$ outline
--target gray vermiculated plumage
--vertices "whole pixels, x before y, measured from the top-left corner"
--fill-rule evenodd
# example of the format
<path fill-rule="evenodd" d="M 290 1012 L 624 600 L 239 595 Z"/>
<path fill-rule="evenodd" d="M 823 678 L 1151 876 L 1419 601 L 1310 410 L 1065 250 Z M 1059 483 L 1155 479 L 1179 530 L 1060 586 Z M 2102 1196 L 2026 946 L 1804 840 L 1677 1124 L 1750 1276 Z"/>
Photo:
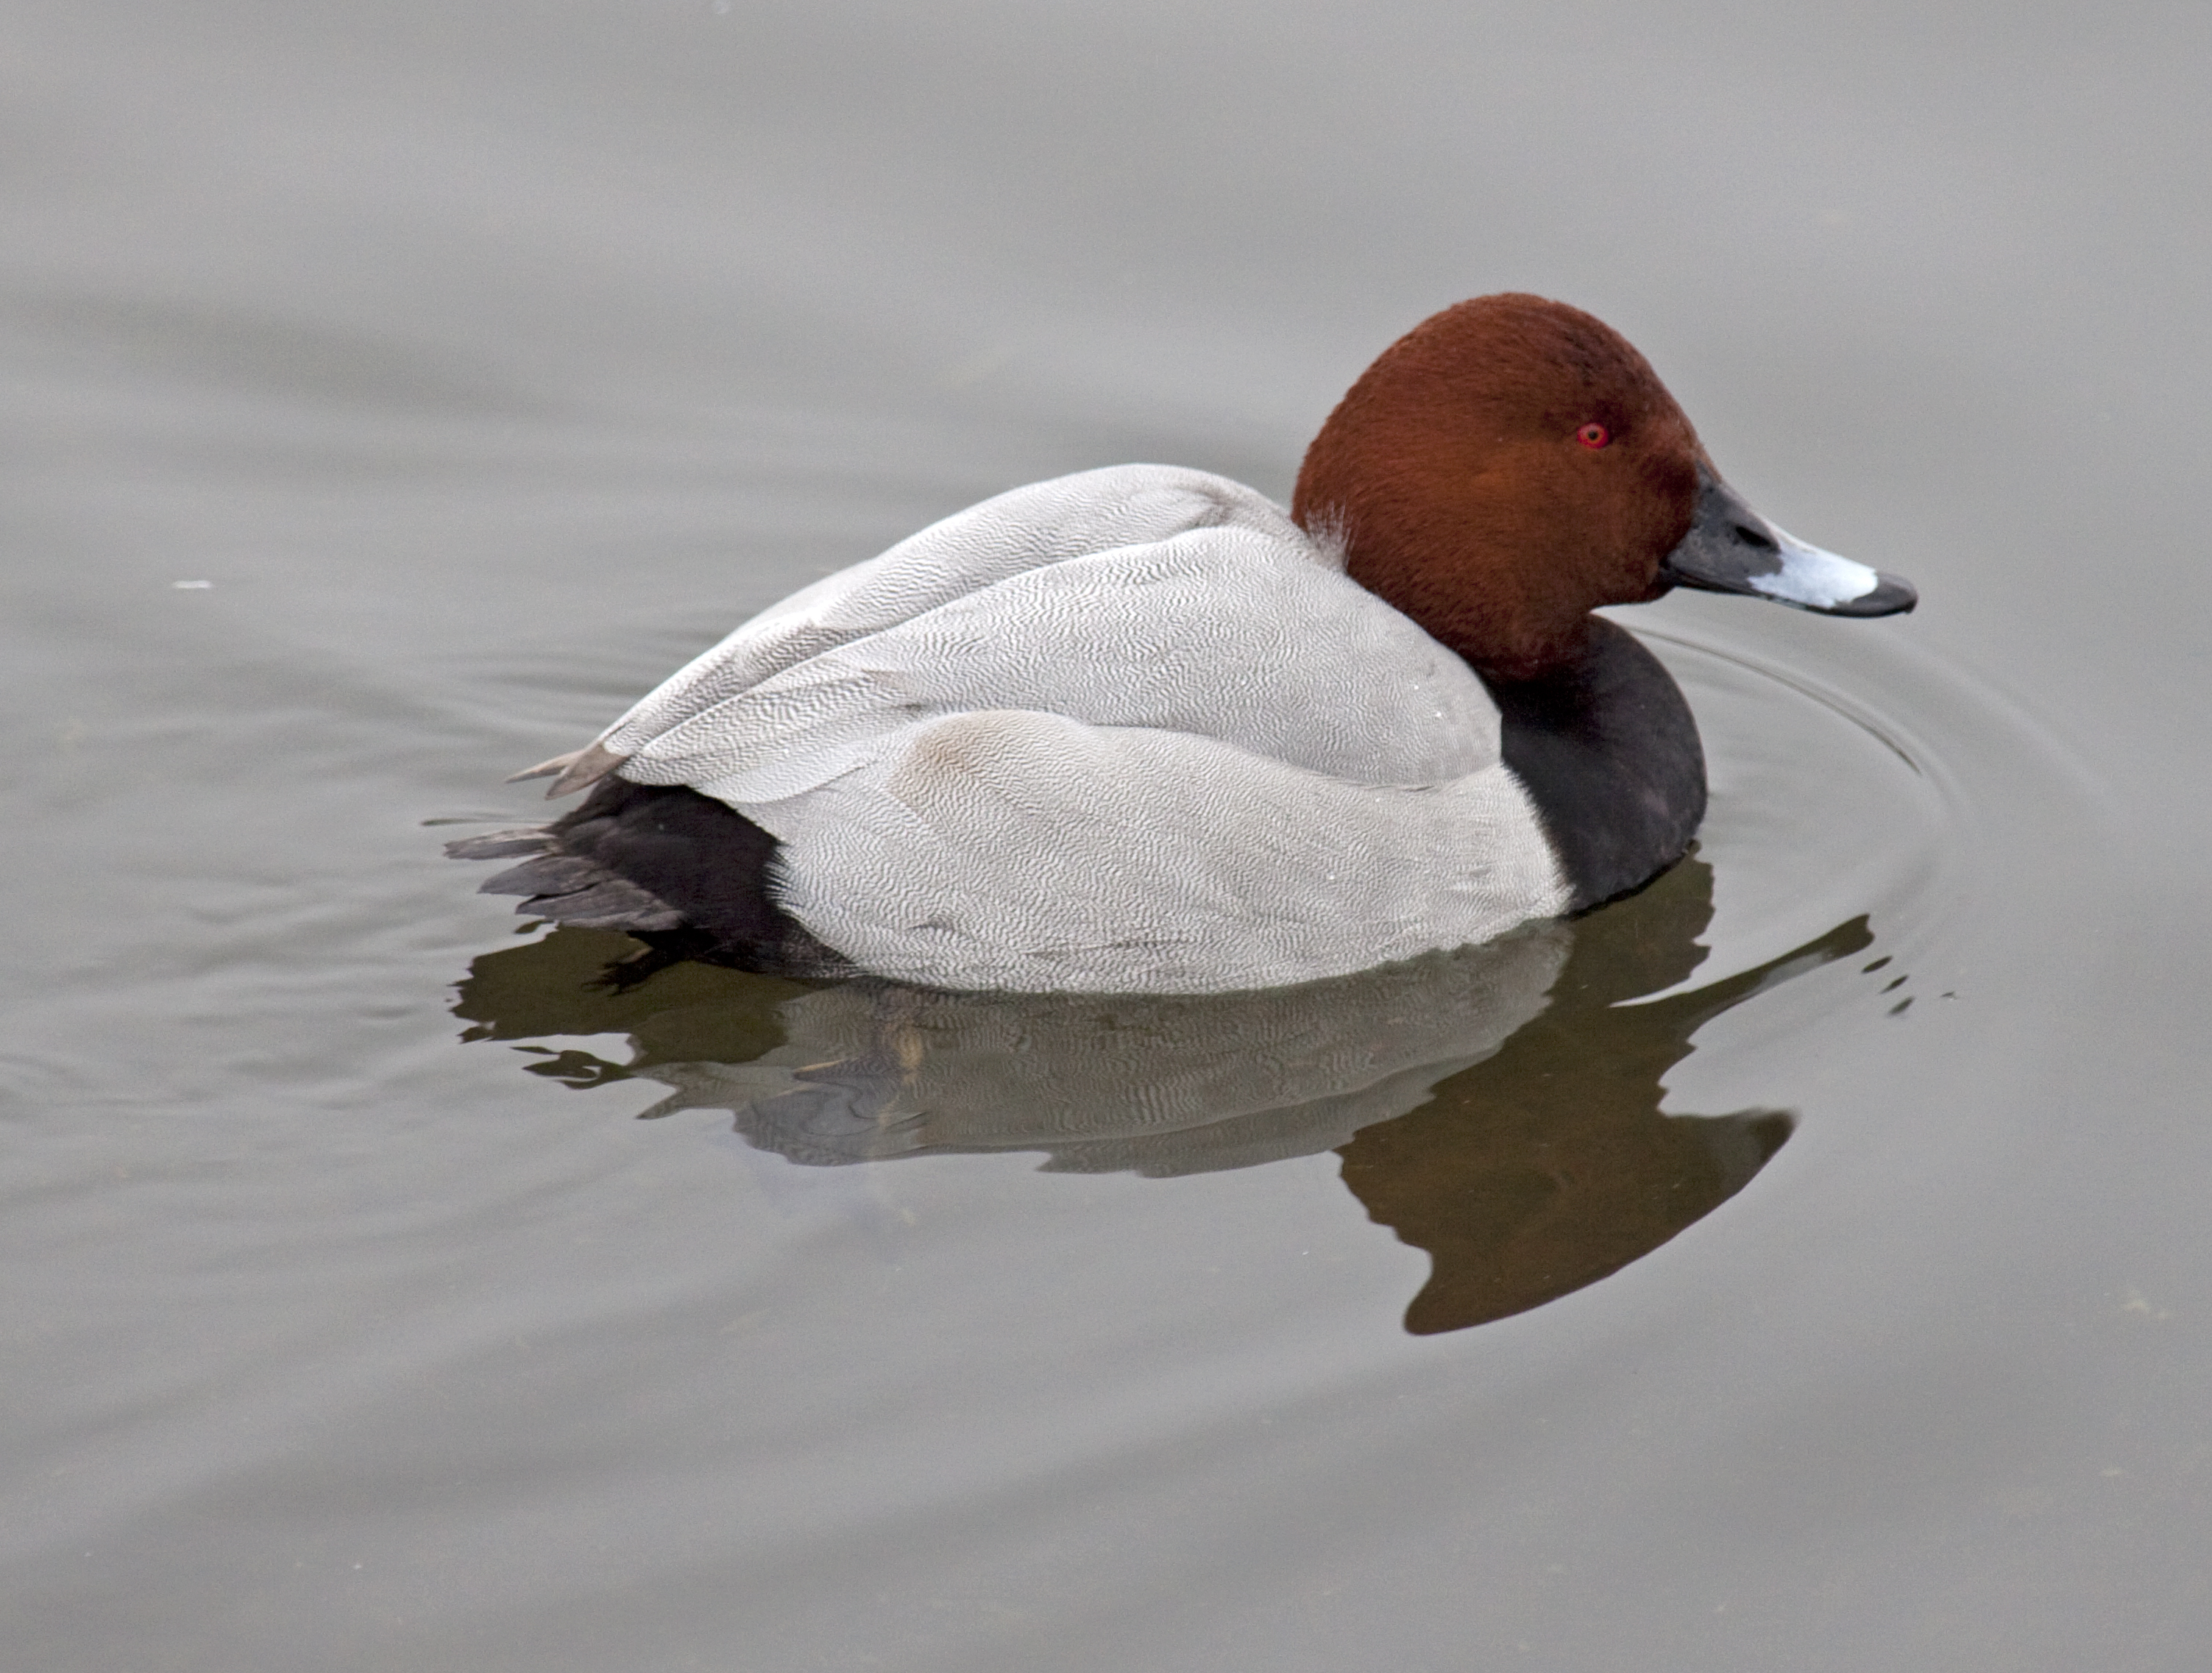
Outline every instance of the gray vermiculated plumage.
<path fill-rule="evenodd" d="M 874 973 L 932 986 L 1039 991 L 1212 991 L 1285 985 L 1487 938 L 1565 905 L 1566 889 L 1526 791 L 1502 761 L 1497 706 L 1465 664 L 1342 573 L 1341 557 L 1252 489 L 1201 471 L 1127 465 L 1031 485 L 969 509 L 775 606 L 670 678 L 597 741 L 639 785 L 692 785 L 777 838 L 777 902 L 824 943 Z"/>

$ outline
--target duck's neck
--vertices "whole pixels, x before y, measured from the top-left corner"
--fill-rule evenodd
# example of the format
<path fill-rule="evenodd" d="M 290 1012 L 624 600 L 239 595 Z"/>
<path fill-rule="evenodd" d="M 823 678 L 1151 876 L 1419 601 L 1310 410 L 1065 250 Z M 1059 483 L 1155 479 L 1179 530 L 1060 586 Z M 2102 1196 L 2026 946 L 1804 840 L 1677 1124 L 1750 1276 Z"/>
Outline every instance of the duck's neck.
<path fill-rule="evenodd" d="M 1484 676 L 1502 712 L 1504 758 L 1534 799 L 1573 893 L 1571 910 L 1583 910 L 1639 888 L 1683 856 L 1701 820 L 1707 803 L 1704 758 L 1693 718 L 1681 692 L 1656 658 L 1626 630 L 1595 616 L 1574 657 L 1536 677 L 1517 680 Z"/>

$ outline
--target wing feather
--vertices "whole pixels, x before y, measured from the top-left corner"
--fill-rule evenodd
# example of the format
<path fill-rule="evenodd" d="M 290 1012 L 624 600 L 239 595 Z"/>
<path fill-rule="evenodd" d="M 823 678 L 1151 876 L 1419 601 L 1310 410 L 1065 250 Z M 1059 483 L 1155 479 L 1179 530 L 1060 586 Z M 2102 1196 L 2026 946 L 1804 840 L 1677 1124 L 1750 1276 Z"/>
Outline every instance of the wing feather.
<path fill-rule="evenodd" d="M 1098 469 L 1025 486 L 999 494 L 918 531 L 880 555 L 805 587 L 750 620 L 663 682 L 601 736 L 607 749 L 627 756 L 682 721 L 827 651 L 904 623 L 948 603 L 1030 571 L 1112 549 L 1164 540 L 1202 527 L 1242 527 L 1276 537 L 1325 567 L 1334 555 L 1312 545 L 1281 509 L 1255 490 L 1224 477 L 1182 467 L 1137 464 Z"/>
<path fill-rule="evenodd" d="M 1202 472 L 1130 465 L 1033 485 L 974 507 L 757 616 L 637 704 L 598 744 L 641 785 L 690 785 L 732 807 L 778 839 L 776 899 L 809 931 L 866 970 L 930 985 L 1040 991 L 1218 991 L 1298 982 L 1492 937 L 1528 918 L 1563 910 L 1568 894 L 1529 798 L 1502 761 L 1498 712 L 1479 678 L 1455 656 L 1342 573 L 1341 557 L 1252 490 Z"/>
<path fill-rule="evenodd" d="M 1431 783 L 1462 777 L 1499 759 L 1498 712 L 1474 672 L 1406 618 L 1333 569 L 1284 558 L 1281 540 L 1234 527 L 1206 529 L 1025 572 L 801 661 L 632 744 L 623 775 L 642 783 L 691 785 L 742 809 L 811 790 L 861 766 L 919 721 L 979 709 L 1029 709 L 1110 726 L 1151 728 L 1210 737 L 1287 764 L 1364 783 Z"/>

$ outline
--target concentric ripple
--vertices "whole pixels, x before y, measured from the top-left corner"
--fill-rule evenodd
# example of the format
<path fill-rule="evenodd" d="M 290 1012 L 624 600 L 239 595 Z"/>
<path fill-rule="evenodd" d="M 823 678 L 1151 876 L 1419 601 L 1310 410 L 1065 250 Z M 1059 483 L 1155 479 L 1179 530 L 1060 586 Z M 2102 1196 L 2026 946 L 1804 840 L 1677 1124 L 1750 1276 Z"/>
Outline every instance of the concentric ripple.
<path fill-rule="evenodd" d="M 1789 1137 L 1793 1115 L 1765 1105 L 1712 1116 L 1663 1112 L 1667 1076 L 1707 1022 L 1838 960 L 1855 960 L 1859 987 L 1802 987 L 1763 1031 L 1770 1052 L 1849 998 L 1852 1015 L 1903 1015 L 1921 998 L 1911 969 L 1988 870 L 2006 811 L 1978 776 L 1990 768 L 2011 797 L 2023 783 L 2063 785 L 2063 766 L 2008 708 L 1918 658 L 1900 636 L 1820 622 L 1811 634 L 1771 612 L 1707 620 L 1654 611 L 1637 621 L 1687 692 L 1706 743 L 1713 801 L 1697 854 L 1645 890 L 1577 920 L 1531 925 L 1498 942 L 1286 991 L 1182 997 L 944 993 L 871 980 L 811 986 L 693 966 L 663 971 L 633 986 L 601 977 L 631 944 L 620 936 L 569 929 L 477 959 L 456 1003 L 472 1038 L 525 1041 L 533 1071 L 581 1088 L 642 1077 L 666 1088 L 646 1114 L 727 1110 L 745 1143 L 811 1167 L 946 1154 L 1042 1153 L 1048 1171 L 1176 1177 L 1340 1151 L 1345 1182 L 1377 1220 L 1434 1257 L 1435 1276 L 1407 1316 L 1410 1330 L 1453 1330 L 1538 1305 L 1645 1254 L 1743 1187 Z M 610 1059 L 568 1041 L 626 1034 L 627 1059 Z"/>

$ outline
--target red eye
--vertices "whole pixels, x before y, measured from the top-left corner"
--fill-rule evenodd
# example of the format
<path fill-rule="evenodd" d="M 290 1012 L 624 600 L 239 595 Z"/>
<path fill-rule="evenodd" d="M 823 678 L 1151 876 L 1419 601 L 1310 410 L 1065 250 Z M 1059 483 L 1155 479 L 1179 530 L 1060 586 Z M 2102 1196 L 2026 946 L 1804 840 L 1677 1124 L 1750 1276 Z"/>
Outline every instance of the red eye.
<path fill-rule="evenodd" d="M 1593 421 L 1582 426 L 1576 433 L 1577 439 L 1586 447 L 1595 450 L 1607 446 L 1612 439 L 1610 432 L 1603 424 Z"/>

